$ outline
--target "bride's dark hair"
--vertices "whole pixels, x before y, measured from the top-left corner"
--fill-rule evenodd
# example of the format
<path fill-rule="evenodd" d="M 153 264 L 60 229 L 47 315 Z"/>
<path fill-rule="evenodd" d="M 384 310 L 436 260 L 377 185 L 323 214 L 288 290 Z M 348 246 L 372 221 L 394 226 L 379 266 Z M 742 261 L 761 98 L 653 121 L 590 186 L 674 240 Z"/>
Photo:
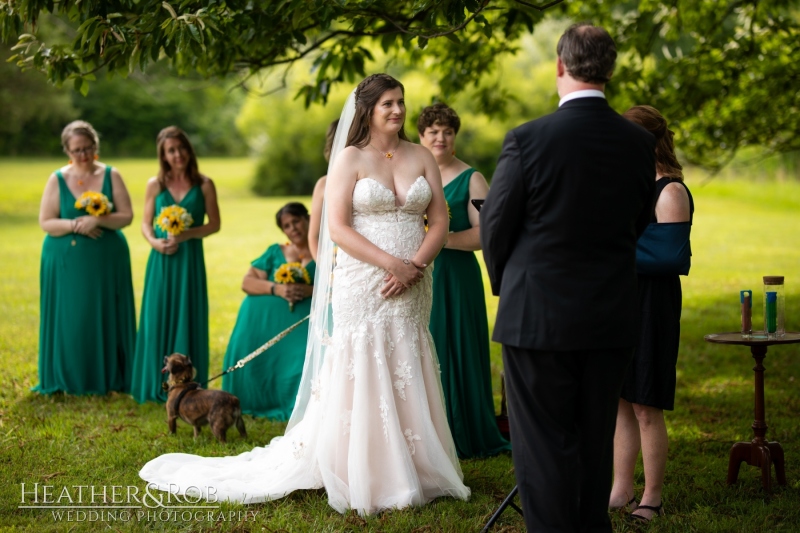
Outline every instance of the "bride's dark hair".
<path fill-rule="evenodd" d="M 371 75 L 364 79 L 357 87 L 355 93 L 355 112 L 346 143 L 346 147 L 351 145 L 362 148 L 368 145 L 370 138 L 369 128 L 373 109 L 384 92 L 399 87 L 404 95 L 404 87 L 398 80 L 387 74 L 380 73 Z M 410 141 L 404 132 L 404 123 L 399 132 L 400 139 Z"/>

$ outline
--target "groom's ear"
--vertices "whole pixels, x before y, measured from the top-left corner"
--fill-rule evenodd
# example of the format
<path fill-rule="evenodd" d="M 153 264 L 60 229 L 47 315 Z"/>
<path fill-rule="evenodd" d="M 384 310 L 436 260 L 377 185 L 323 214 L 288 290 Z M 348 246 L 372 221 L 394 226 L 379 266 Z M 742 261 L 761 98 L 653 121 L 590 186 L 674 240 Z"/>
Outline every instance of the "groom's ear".
<path fill-rule="evenodd" d="M 563 63 L 559 56 L 557 59 L 556 63 L 557 71 L 557 77 L 563 77 L 566 72 L 566 68 Z"/>

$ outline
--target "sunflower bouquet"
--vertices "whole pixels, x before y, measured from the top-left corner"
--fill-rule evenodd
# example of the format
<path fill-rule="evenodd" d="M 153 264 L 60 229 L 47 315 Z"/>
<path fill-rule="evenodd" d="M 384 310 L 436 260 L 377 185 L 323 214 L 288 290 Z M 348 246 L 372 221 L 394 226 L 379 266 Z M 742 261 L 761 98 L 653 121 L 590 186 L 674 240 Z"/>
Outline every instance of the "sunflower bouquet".
<path fill-rule="evenodd" d="M 286 284 L 297 283 L 310 285 L 311 283 L 310 275 L 306 269 L 300 262 L 288 262 L 290 263 L 285 263 L 279 267 L 275 274 L 275 282 L 279 284 Z M 293 312 L 294 308 L 294 303 L 290 302 L 289 305 L 290 312 Z"/>
<path fill-rule="evenodd" d="M 97 217 L 111 213 L 113 205 L 109 200 L 107 196 L 99 192 L 91 191 L 86 191 L 77 199 L 74 205 L 75 208 L 85 210 L 87 214 Z"/>
<path fill-rule="evenodd" d="M 174 237 L 180 234 L 187 229 L 194 223 L 193 218 L 189 212 L 184 208 L 178 205 L 171 205 L 163 208 L 156 218 L 156 222 L 163 231 Z"/>

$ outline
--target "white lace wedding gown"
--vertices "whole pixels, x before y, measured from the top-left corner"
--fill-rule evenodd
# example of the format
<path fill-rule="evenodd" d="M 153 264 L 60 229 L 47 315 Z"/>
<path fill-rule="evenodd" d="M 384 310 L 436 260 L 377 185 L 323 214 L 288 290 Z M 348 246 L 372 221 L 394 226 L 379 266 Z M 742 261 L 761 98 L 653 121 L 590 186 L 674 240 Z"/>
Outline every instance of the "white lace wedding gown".
<path fill-rule="evenodd" d="M 428 327 L 431 304 L 431 273 L 427 271 L 423 280 L 400 296 L 384 299 L 379 294 L 386 273 L 382 269 L 354 259 L 339 249 L 333 276 L 333 333 L 318 380 L 312 382 L 311 397 L 302 420 L 268 445 L 237 456 L 208 458 L 184 454 L 167 454 L 148 462 L 139 473 L 142 478 L 164 490 L 180 493 L 193 486 L 209 498 L 254 503 L 282 497 L 297 489 L 326 488 L 330 505 L 340 513 L 353 508 L 361 514 L 372 514 L 384 509 L 420 505 L 444 495 L 466 500 L 471 492 L 465 485 L 446 417 L 438 363 Z M 431 198 L 431 188 L 422 176 L 409 189 L 405 205 L 397 206 L 394 193 L 372 178 L 357 180 L 353 195 L 353 228 L 387 253 L 400 258 L 413 258 L 425 235 L 422 216 Z"/>

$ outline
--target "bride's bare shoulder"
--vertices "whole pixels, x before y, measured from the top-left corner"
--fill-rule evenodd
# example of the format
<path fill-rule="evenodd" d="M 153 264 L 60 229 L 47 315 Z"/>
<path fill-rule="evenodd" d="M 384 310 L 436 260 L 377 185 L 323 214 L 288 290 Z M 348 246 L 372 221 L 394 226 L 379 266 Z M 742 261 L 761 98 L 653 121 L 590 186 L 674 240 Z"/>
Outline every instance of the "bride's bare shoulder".
<path fill-rule="evenodd" d="M 358 169 L 362 166 L 361 163 L 363 156 L 362 150 L 354 146 L 348 146 L 341 150 L 336 157 L 328 175 L 329 179 L 337 182 L 346 177 L 352 179 L 356 177 Z"/>
<path fill-rule="evenodd" d="M 429 149 L 421 145 L 405 141 L 404 140 L 403 144 L 404 148 L 409 150 L 413 157 L 420 158 L 427 163 L 431 161 L 435 161 L 432 154 Z"/>
<path fill-rule="evenodd" d="M 343 159 L 343 160 L 354 161 L 358 160 L 362 155 L 362 149 L 352 145 L 350 145 L 341 150 L 341 151 L 337 157 Z"/>
<path fill-rule="evenodd" d="M 422 145 L 413 143 L 409 141 L 403 141 L 403 147 L 411 152 L 416 156 L 419 156 L 423 154 L 431 154 L 430 150 Z"/>

